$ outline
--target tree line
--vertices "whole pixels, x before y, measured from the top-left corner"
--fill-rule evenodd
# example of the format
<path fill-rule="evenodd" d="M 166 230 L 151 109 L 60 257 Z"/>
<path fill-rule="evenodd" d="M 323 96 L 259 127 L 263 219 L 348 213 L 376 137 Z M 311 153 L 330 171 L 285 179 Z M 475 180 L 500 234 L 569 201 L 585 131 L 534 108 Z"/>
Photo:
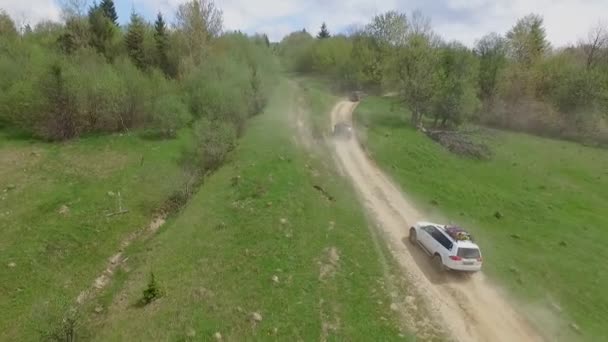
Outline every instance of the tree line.
<path fill-rule="evenodd" d="M 201 148 L 197 149 L 198 158 L 205 168 L 215 168 L 243 130 L 246 119 L 262 110 L 273 83 L 276 68 L 268 37 L 262 35 L 248 36 L 239 32 L 224 32 L 222 11 L 210 0 L 191 0 L 178 6 L 173 26 L 168 25 L 160 12 L 152 24 L 134 10 L 126 26 L 120 26 L 113 0 L 103 0 L 84 9 L 81 1 L 73 1 L 63 9 L 63 22 L 43 21 L 34 26 L 17 27 L 5 11 L 0 12 L 0 128 L 27 132 L 33 136 L 52 141 L 72 139 L 86 134 L 119 132 L 138 130 L 163 138 L 172 138 L 183 126 L 193 126 Z"/>
<path fill-rule="evenodd" d="M 563 47 L 552 47 L 547 39 L 542 16 L 532 14 L 522 17 L 504 34 L 490 33 L 477 40 L 473 49 L 455 41 L 446 41 L 433 31 L 430 19 L 417 11 L 409 15 L 394 10 L 374 16 L 367 25 L 350 29 L 348 33 L 331 36 L 325 23 L 315 39 L 305 30 L 290 33 L 281 42 L 277 50 L 288 68 L 300 72 L 328 75 L 346 89 L 367 89 L 379 91 L 397 91 L 400 99 L 412 112 L 411 119 L 413 125 L 457 126 L 465 122 L 474 122 L 492 126 L 575 140 L 608 142 L 608 27 L 599 25 L 591 29 L 588 37 L 583 38 L 576 44 Z"/>

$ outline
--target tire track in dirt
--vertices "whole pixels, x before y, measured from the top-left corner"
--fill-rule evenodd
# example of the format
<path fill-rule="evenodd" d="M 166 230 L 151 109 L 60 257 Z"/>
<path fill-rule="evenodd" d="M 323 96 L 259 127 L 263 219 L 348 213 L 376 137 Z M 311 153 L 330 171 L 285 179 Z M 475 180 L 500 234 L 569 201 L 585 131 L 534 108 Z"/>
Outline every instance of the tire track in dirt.
<path fill-rule="evenodd" d="M 543 339 L 521 315 L 515 311 L 481 273 L 465 279 L 455 276 L 444 277 L 435 272 L 428 257 L 421 250 L 403 243 L 407 237 L 408 228 L 416 221 L 424 217 L 378 167 L 373 164 L 362 149 L 355 137 L 348 140 L 334 140 L 334 148 L 336 157 L 341 167 L 350 177 L 370 213 L 377 219 L 380 232 L 393 256 L 402 268 L 409 282 L 428 305 L 430 310 L 448 331 L 449 336 L 458 341 L 543 341 Z M 341 101 L 334 108 L 331 114 L 331 125 L 342 121 L 351 122 L 356 103 Z"/>

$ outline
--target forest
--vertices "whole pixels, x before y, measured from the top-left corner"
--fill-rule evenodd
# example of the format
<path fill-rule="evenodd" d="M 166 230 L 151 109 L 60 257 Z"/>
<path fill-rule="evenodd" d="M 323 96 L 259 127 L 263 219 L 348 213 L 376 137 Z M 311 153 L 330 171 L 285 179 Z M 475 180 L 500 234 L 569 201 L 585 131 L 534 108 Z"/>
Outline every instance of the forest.
<path fill-rule="evenodd" d="M 457 41 L 446 41 L 433 30 L 430 18 L 415 10 L 409 15 L 393 10 L 373 17 L 367 25 L 350 27 L 346 33 L 331 35 L 325 22 L 315 38 L 305 30 L 293 32 L 281 41 L 278 51 L 289 68 L 298 72 L 328 75 L 345 90 L 360 89 L 377 92 L 397 92 L 402 101 L 412 112 L 412 124 L 418 125 L 427 120 L 434 126 L 449 127 L 471 122 L 489 126 L 596 144 L 608 143 L 608 127 L 606 120 L 608 105 L 608 27 L 598 24 L 591 28 L 587 37 L 582 37 L 578 43 L 568 46 L 551 46 L 547 38 L 542 16 L 530 14 L 517 20 L 508 32 L 487 34 L 479 38 L 472 48 Z"/>
<path fill-rule="evenodd" d="M 180 5 L 174 14 L 175 22 L 171 25 L 167 23 L 163 14 L 159 13 L 152 24 L 133 10 L 127 25 L 120 26 L 113 0 L 104 0 L 86 7 L 79 1 L 63 7 L 63 22 L 43 21 L 34 26 L 17 27 L 14 21 L 4 12 L 0 12 L 0 90 L 0 128 L 21 134 L 50 141 L 63 141 L 91 134 L 136 131 L 153 138 L 174 138 L 182 127 L 194 127 L 200 145 L 216 144 L 200 156 L 201 162 L 213 167 L 243 132 L 246 119 L 262 110 L 273 83 L 275 66 L 268 38 L 262 35 L 248 36 L 239 32 L 224 32 L 222 12 L 212 1 L 194 0 Z"/>

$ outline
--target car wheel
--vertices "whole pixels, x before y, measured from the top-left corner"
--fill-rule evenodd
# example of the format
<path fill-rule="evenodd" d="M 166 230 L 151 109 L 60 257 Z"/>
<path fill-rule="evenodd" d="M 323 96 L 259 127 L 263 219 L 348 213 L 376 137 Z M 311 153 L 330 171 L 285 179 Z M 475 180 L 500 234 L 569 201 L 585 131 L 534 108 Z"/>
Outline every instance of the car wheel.
<path fill-rule="evenodd" d="M 437 271 L 441 272 L 445 271 L 445 267 L 440 256 L 441 255 L 435 254 L 433 258 L 433 262 Z"/>
<path fill-rule="evenodd" d="M 416 232 L 414 228 L 410 228 L 409 235 L 409 239 L 410 243 L 414 244 L 414 246 L 417 242 L 417 239 Z"/>

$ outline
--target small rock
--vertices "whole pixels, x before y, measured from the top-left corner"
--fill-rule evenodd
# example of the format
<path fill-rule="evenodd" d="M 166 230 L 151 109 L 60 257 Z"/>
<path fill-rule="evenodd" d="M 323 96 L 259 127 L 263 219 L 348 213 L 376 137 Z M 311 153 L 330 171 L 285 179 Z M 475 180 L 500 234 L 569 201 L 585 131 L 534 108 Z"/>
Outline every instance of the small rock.
<path fill-rule="evenodd" d="M 281 218 L 280 221 L 281 224 L 286 224 L 287 223 L 287 219 L 285 218 Z"/>
<path fill-rule="evenodd" d="M 10 184 L 6 186 L 5 190 L 10 191 L 10 190 L 14 190 L 16 187 L 16 185 L 12 184 Z"/>
<path fill-rule="evenodd" d="M 280 283 L 279 282 L 279 279 L 277 275 L 273 275 L 272 277 L 272 281 L 276 284 Z"/>
<path fill-rule="evenodd" d="M 107 194 L 108 196 L 113 197 L 115 196 L 115 193 L 112 191 L 108 191 Z"/>
<path fill-rule="evenodd" d="M 273 334 L 275 334 L 275 336 L 278 332 L 278 328 L 276 327 L 274 328 L 273 329 Z"/>
<path fill-rule="evenodd" d="M 64 205 L 62 205 L 59 210 L 59 214 L 64 215 L 70 214 L 69 213 L 70 210 L 68 206 Z"/>
<path fill-rule="evenodd" d="M 16 267 L 16 263 L 14 262 L 9 262 L 8 265 L 9 268 L 13 268 Z"/>
<path fill-rule="evenodd" d="M 393 303 L 391 303 L 390 308 L 393 311 L 398 311 L 398 307 L 397 304 Z"/>
<path fill-rule="evenodd" d="M 257 312 L 253 312 L 251 315 L 251 319 L 255 322 L 258 323 L 262 321 L 262 319 L 263 319 L 261 314 Z"/>
<path fill-rule="evenodd" d="M 103 312 L 103 307 L 101 306 L 96 306 L 94 310 L 94 312 L 98 314 L 102 312 Z"/>
<path fill-rule="evenodd" d="M 237 312 L 242 313 L 244 312 L 244 309 L 242 307 L 238 306 L 236 308 Z"/>
<path fill-rule="evenodd" d="M 494 214 L 494 217 L 498 219 L 501 219 L 503 217 L 502 213 L 501 213 L 498 211 L 497 210 Z"/>
<path fill-rule="evenodd" d="M 191 338 L 196 336 L 196 331 L 192 328 L 188 328 L 187 332 L 186 333 L 187 337 L 191 337 Z"/>
<path fill-rule="evenodd" d="M 221 341 L 222 340 L 222 336 L 221 333 L 217 332 L 214 335 L 214 339 L 218 341 Z"/>
<path fill-rule="evenodd" d="M 576 332 L 579 334 L 581 334 L 581 332 L 580 328 L 576 323 L 572 322 L 569 326 Z"/>
<path fill-rule="evenodd" d="M 266 205 L 267 207 L 271 207 L 272 206 L 272 202 L 267 202 Z"/>
<path fill-rule="evenodd" d="M 557 313 L 562 313 L 563 309 L 558 304 L 554 302 L 553 302 L 549 305 L 551 305 L 552 310 L 556 312 Z"/>
<path fill-rule="evenodd" d="M 559 242 L 559 245 L 563 247 L 566 247 L 567 246 L 567 242 L 562 240 L 562 241 Z"/>

